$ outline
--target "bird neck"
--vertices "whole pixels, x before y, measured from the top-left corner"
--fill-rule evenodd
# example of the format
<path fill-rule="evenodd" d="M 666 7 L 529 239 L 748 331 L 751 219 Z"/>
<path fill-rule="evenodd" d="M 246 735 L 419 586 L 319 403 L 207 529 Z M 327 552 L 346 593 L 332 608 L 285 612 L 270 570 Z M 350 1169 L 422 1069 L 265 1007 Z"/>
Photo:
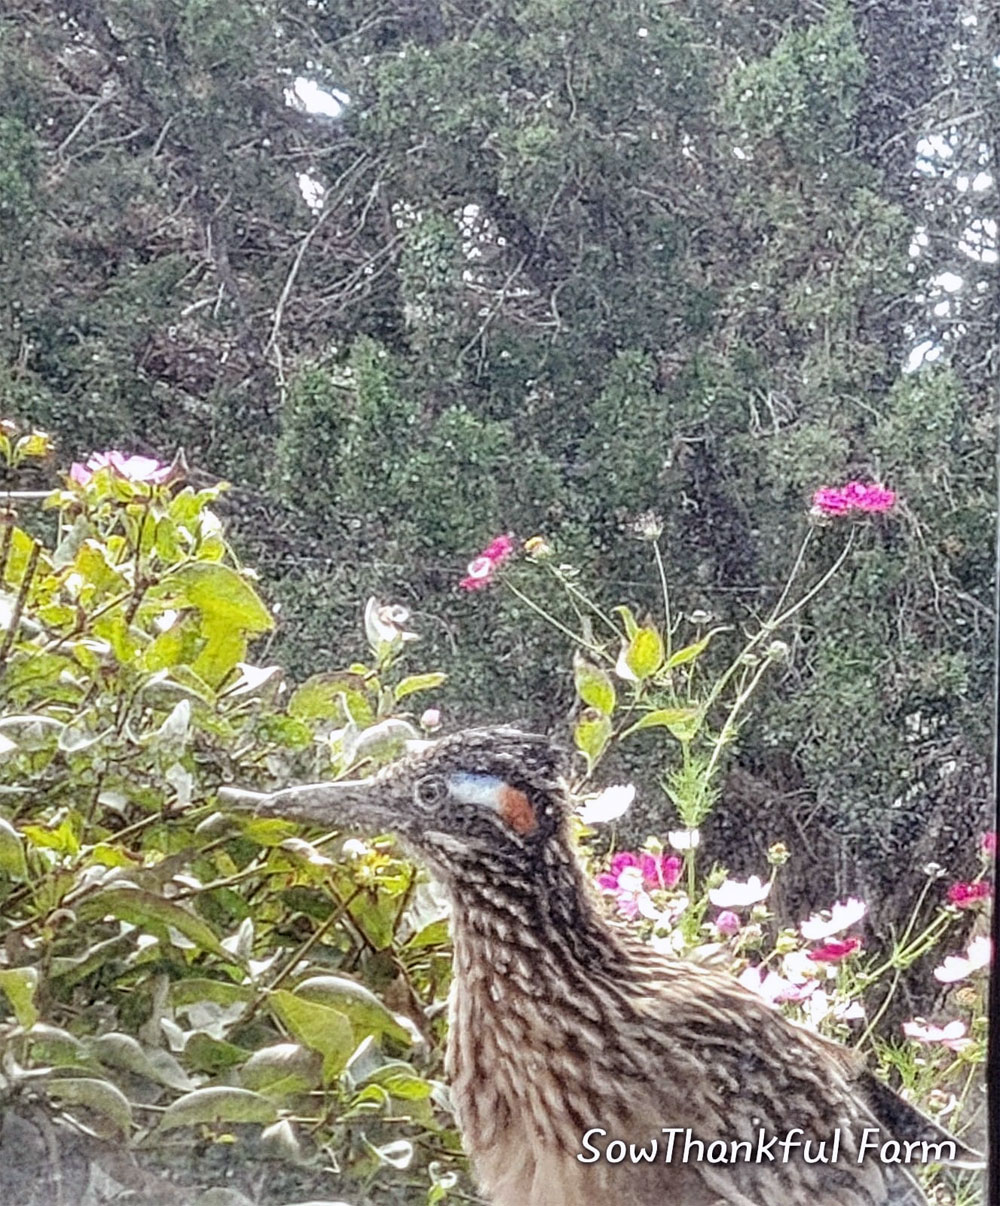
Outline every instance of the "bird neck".
<path fill-rule="evenodd" d="M 488 972 L 491 977 L 510 975 L 522 978 L 527 968 L 530 976 L 545 979 L 549 972 L 564 984 L 579 972 L 586 975 L 623 969 L 629 959 L 619 938 L 600 914 L 590 885 L 578 859 L 562 839 L 556 837 L 529 868 L 521 865 L 478 867 L 451 883 L 457 977 Z"/>

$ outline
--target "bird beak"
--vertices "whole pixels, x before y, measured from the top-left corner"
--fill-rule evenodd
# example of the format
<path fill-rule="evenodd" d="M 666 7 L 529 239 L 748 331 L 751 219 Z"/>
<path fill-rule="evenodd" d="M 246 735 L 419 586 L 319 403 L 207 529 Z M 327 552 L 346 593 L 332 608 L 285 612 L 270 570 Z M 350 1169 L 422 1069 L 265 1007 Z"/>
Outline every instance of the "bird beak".
<path fill-rule="evenodd" d="M 256 816 L 280 818 L 323 827 L 350 828 L 355 827 L 375 832 L 398 828 L 398 819 L 380 802 L 379 794 L 372 790 L 376 781 L 372 778 L 296 786 L 269 793 L 262 793 L 227 787 L 221 788 L 218 793 L 219 804 L 226 809 L 253 812 Z"/>

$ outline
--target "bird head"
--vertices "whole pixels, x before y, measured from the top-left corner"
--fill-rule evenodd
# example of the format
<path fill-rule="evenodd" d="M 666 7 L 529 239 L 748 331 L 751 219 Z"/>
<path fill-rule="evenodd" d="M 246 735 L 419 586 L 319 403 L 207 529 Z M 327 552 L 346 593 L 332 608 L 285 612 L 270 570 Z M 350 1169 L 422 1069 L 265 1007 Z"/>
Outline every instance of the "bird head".
<path fill-rule="evenodd" d="M 447 883 L 479 869 L 498 874 L 530 875 L 533 867 L 552 862 L 552 845 L 563 843 L 570 800 L 564 778 L 567 757 L 545 737 L 506 727 L 468 729 L 432 742 L 415 743 L 416 748 L 369 778 L 300 786 L 262 795 L 225 788 L 219 792 L 220 803 L 265 815 L 333 828 L 353 829 L 369 833 L 394 832 Z"/>

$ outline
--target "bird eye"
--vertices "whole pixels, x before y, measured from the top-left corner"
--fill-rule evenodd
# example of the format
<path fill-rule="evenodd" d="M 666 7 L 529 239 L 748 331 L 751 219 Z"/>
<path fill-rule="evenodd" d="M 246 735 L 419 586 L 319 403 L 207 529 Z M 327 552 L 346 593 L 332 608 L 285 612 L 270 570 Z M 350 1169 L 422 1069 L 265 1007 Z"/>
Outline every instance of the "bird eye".
<path fill-rule="evenodd" d="M 415 795 L 417 803 L 425 807 L 429 807 L 439 804 L 447 794 L 447 787 L 443 779 L 436 776 L 426 776 L 417 782 L 415 789 Z"/>

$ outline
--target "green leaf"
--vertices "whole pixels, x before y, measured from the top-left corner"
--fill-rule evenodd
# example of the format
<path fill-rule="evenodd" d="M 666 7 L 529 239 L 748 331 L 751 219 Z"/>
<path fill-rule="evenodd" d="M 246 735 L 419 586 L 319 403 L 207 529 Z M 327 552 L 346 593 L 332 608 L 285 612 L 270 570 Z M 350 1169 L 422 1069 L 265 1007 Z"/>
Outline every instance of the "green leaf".
<path fill-rule="evenodd" d="M 666 668 L 670 669 L 697 659 L 708 645 L 715 631 L 707 634 L 699 640 L 674 652 L 667 661 Z"/>
<path fill-rule="evenodd" d="M 400 681 L 394 689 L 394 697 L 397 703 L 410 694 L 435 688 L 443 684 L 448 677 L 444 672 L 429 672 L 422 674 L 409 676 Z"/>
<path fill-rule="evenodd" d="M 274 1096 L 282 1096 L 307 1092 L 322 1086 L 322 1060 L 319 1053 L 299 1044 L 286 1042 L 272 1045 L 255 1051 L 240 1070 L 240 1079 L 244 1087 Z"/>
<path fill-rule="evenodd" d="M 631 640 L 625 654 L 625 662 L 639 680 L 647 678 L 659 669 L 664 659 L 664 645 L 659 633 L 653 627 L 644 627 L 637 630 Z"/>
<path fill-rule="evenodd" d="M 0 872 L 16 879 L 26 879 L 28 875 L 23 840 L 19 832 L 4 818 L 0 816 Z"/>
<path fill-rule="evenodd" d="M 80 905 L 81 917 L 94 919 L 109 913 L 123 921 L 157 934 L 162 939 L 167 938 L 166 927 L 172 926 L 203 950 L 210 951 L 229 962 L 234 962 L 234 957 L 226 952 L 207 924 L 178 904 L 141 889 L 120 886 L 104 889 Z"/>
<path fill-rule="evenodd" d="M 577 693 L 585 703 L 605 716 L 612 716 L 616 703 L 616 691 L 609 675 L 602 668 L 588 662 L 578 654 L 574 658 L 574 681 Z"/>
<path fill-rule="evenodd" d="M 171 575 L 167 581 L 172 585 L 182 587 L 188 602 L 199 610 L 203 615 L 230 624 L 245 632 L 256 633 L 272 630 L 273 621 L 264 604 L 248 581 L 233 569 L 217 562 L 198 562 L 187 566 Z"/>
<path fill-rule="evenodd" d="M 695 708 L 666 708 L 649 712 L 622 734 L 623 737 L 639 731 L 656 727 L 666 727 L 679 741 L 686 742 L 692 740 L 700 726 L 701 718 L 699 710 Z"/>
<path fill-rule="evenodd" d="M 132 1113 L 129 1101 L 117 1087 L 107 1080 L 87 1077 L 66 1077 L 42 1081 L 47 1094 L 62 1104 L 79 1105 L 95 1111 L 110 1119 L 117 1133 L 123 1137 L 128 1135 L 132 1124 Z"/>
<path fill-rule="evenodd" d="M 639 627 L 630 608 L 623 605 L 614 608 L 614 611 L 621 616 L 626 632 L 627 640 L 632 641 L 639 630 Z"/>
<path fill-rule="evenodd" d="M 338 1009 L 313 1001 L 308 1001 L 287 990 L 280 989 L 270 993 L 268 999 L 270 1005 L 281 1021 L 299 1041 L 322 1055 L 324 1079 L 328 1084 L 343 1070 L 357 1045 L 350 1020 Z"/>
<path fill-rule="evenodd" d="M 213 613 L 204 615 L 200 631 L 204 643 L 191 668 L 202 680 L 214 687 L 218 687 L 229 675 L 238 662 L 244 661 L 247 655 L 247 641 L 243 629 L 224 616 Z"/>
<path fill-rule="evenodd" d="M 133 1036 L 122 1033 L 110 1032 L 87 1040 L 87 1045 L 100 1062 L 107 1067 L 122 1069 L 179 1091 L 186 1091 L 194 1088 L 196 1084 L 173 1056 L 160 1048 L 150 1048 L 148 1053 Z"/>
<path fill-rule="evenodd" d="M 0 989 L 8 999 L 19 1024 L 26 1030 L 34 1025 L 38 1017 L 38 1013 L 34 999 L 39 980 L 37 967 L 28 967 L 0 969 Z"/>
<path fill-rule="evenodd" d="M 374 719 L 374 713 L 366 691 L 365 679 L 360 675 L 349 673 L 322 673 L 310 677 L 295 690 L 288 702 L 287 709 L 289 715 L 303 721 L 322 719 L 332 719 L 344 723 L 353 719 L 362 726 L 370 725 Z"/>
<path fill-rule="evenodd" d="M 368 1083 L 378 1084 L 393 1096 L 405 1100 L 421 1100 L 430 1096 L 434 1086 L 431 1082 L 419 1076 L 410 1065 L 402 1061 L 388 1061 L 372 1073 L 367 1079 Z"/>
<path fill-rule="evenodd" d="M 192 1125 L 228 1123 L 273 1123 L 277 1117 L 277 1108 L 272 1101 L 260 1094 L 246 1089 L 227 1086 L 215 1086 L 196 1090 L 177 1099 L 167 1107 L 160 1119 L 159 1128 L 163 1130 Z"/>
<path fill-rule="evenodd" d="M 297 985 L 295 992 L 298 997 L 334 1008 L 344 1015 L 357 1027 L 360 1034 L 384 1034 L 405 1045 L 411 1045 L 412 1039 L 410 1033 L 402 1027 L 388 1009 L 370 989 L 352 980 L 332 975 L 323 975 L 308 978 Z"/>
<path fill-rule="evenodd" d="M 592 769 L 608 744 L 612 733 L 612 724 L 608 717 L 593 709 L 588 709 L 581 716 L 574 730 L 574 744 L 583 753 L 587 762 L 588 772 Z"/>
<path fill-rule="evenodd" d="M 253 991 L 250 987 L 226 981 L 195 977 L 174 982 L 170 988 L 170 999 L 175 1008 L 203 1001 L 208 1001 L 226 1008 L 241 1004 L 247 1004 L 253 999 Z"/>

